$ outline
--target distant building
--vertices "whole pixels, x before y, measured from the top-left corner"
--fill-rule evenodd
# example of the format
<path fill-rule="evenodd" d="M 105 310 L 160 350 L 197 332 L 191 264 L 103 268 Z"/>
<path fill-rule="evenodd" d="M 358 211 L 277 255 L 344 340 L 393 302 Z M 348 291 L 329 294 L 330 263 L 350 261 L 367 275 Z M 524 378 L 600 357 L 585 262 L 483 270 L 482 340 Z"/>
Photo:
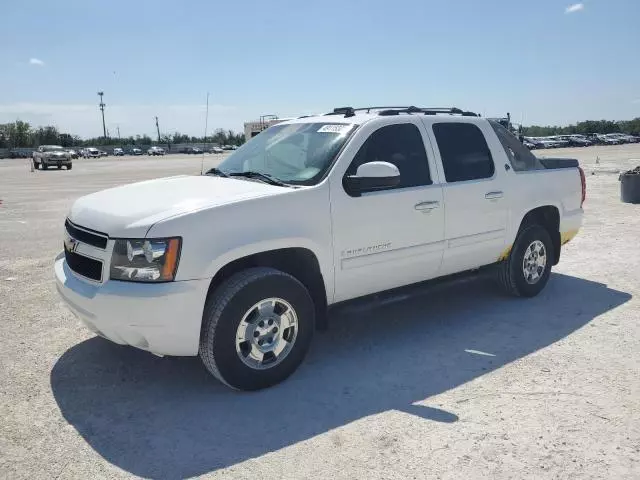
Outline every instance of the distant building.
<path fill-rule="evenodd" d="M 271 126 L 290 119 L 287 118 L 281 119 L 274 115 L 268 115 L 262 117 L 258 120 L 244 123 L 244 127 L 245 141 L 249 141 L 249 140 Z"/>

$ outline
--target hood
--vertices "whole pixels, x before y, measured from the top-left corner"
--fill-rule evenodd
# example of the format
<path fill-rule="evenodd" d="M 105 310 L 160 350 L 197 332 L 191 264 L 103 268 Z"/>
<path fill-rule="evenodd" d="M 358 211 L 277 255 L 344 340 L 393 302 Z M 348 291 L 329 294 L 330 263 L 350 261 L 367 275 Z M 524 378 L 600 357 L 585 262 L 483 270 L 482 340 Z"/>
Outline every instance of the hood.
<path fill-rule="evenodd" d="M 107 234 L 112 237 L 142 238 L 153 224 L 168 218 L 207 208 L 212 208 L 248 199 L 285 193 L 292 190 L 287 187 L 282 187 L 265 184 L 259 182 L 210 176 L 179 176 L 141 182 L 105 190 L 78 199 L 72 207 L 69 218 L 75 224 Z"/>

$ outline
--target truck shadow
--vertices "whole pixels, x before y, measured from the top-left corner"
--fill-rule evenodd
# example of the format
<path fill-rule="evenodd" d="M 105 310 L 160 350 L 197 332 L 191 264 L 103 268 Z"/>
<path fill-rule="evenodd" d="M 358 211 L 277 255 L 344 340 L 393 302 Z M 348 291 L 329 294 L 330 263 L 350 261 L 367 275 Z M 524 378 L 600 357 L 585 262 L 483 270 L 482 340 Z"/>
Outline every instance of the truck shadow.
<path fill-rule="evenodd" d="M 330 331 L 317 335 L 312 350 L 303 365 L 289 380 L 273 388 L 255 393 L 237 393 L 217 383 L 204 369 L 197 358 L 162 358 L 95 338 L 82 342 L 66 351 L 51 370 L 52 392 L 64 417 L 97 452 L 114 465 L 139 476 L 155 478 L 181 478 L 200 475 L 289 446 L 370 415 L 393 409 L 413 414 L 422 421 L 457 422 L 456 412 L 416 404 L 561 340 L 596 317 L 628 301 L 632 295 L 608 288 L 603 284 L 554 273 L 544 293 L 528 300 L 499 297 L 488 283 L 475 280 L 459 285 L 425 291 L 406 300 L 368 310 L 344 311 L 332 317 Z"/>

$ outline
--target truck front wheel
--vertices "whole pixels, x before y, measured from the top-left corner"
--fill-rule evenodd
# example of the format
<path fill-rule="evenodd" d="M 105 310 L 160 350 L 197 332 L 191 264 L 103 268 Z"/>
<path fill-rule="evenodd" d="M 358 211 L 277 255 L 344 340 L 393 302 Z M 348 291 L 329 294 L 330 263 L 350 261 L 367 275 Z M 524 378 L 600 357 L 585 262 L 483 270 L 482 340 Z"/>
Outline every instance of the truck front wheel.
<path fill-rule="evenodd" d="M 302 283 L 290 275 L 271 268 L 258 267 L 245 270 L 233 275 L 209 295 L 205 307 L 200 342 L 200 356 L 205 366 L 217 379 L 233 388 L 243 390 L 257 390 L 274 385 L 284 380 L 294 372 L 302 362 L 309 348 L 315 327 L 315 309 L 310 294 Z"/>
<path fill-rule="evenodd" d="M 532 297 L 540 293 L 546 285 L 549 279 L 554 256 L 553 244 L 547 230 L 539 225 L 530 225 L 523 228 L 518 235 L 508 258 L 497 265 L 497 274 L 498 280 L 505 292 L 513 296 Z"/>

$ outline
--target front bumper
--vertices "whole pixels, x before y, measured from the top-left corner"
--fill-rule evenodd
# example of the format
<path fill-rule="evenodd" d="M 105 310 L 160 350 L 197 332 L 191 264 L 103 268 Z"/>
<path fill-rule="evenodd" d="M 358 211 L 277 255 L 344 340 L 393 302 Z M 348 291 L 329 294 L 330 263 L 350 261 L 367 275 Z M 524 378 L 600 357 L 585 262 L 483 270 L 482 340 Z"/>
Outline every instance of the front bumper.
<path fill-rule="evenodd" d="M 200 330 L 204 305 L 209 285 L 209 280 L 197 280 L 152 284 L 114 281 L 108 280 L 103 284 L 92 283 L 77 277 L 69 268 L 62 253 L 55 260 L 56 289 L 71 311 L 93 332 L 118 344 L 133 346 L 160 355 L 183 356 L 197 356 L 199 346 Z"/>
<path fill-rule="evenodd" d="M 42 157 L 41 162 L 47 165 L 68 165 L 72 163 L 72 159 L 70 158 L 46 158 Z"/>

